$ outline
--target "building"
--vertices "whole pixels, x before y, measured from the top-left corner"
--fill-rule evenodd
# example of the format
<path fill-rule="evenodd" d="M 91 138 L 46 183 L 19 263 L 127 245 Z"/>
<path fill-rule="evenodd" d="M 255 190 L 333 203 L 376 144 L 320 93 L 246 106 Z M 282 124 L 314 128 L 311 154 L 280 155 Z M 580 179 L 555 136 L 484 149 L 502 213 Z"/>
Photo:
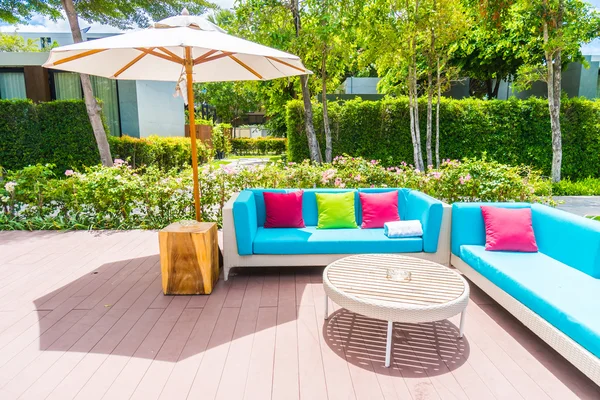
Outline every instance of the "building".
<path fill-rule="evenodd" d="M 184 136 L 184 105 L 182 97 L 174 97 L 176 82 L 116 80 L 101 77 L 91 76 L 92 84 L 95 96 L 102 101 L 103 111 L 111 135 L 118 136 L 124 134 L 134 137 L 147 137 L 151 135 L 168 136 Z M 41 67 L 48 57 L 48 52 L 24 53 L 5 53 L 0 53 L 0 99 L 11 99 L 28 98 L 36 102 L 56 100 L 82 99 L 83 95 L 79 75 L 74 73 L 46 69 Z M 20 36 L 38 42 L 41 49 L 48 48 L 54 44 L 67 45 L 73 42 L 70 32 L 17 32 Z M 87 28 L 81 31 L 85 41 L 114 35 L 119 33 L 93 33 Z"/>

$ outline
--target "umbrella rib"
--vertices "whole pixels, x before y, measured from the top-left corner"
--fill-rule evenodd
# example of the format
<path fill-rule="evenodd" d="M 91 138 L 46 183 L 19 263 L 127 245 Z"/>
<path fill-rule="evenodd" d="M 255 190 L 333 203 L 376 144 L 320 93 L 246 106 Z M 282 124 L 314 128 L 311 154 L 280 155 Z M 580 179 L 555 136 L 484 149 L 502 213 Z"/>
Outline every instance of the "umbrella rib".
<path fill-rule="evenodd" d="M 213 49 L 208 51 L 202 55 L 198 57 L 193 60 L 194 64 L 195 65 L 199 63 L 203 60 L 207 58 L 218 51 Z"/>
<path fill-rule="evenodd" d="M 116 78 L 128 69 L 139 61 L 149 53 L 145 53 L 143 52 L 140 54 L 128 63 L 114 74 L 113 77 Z"/>
<path fill-rule="evenodd" d="M 241 66 L 250 72 L 258 78 L 262 80 L 264 78 L 254 70 L 240 60 L 234 56 L 233 55 L 229 55 L 229 57 Z"/>
<path fill-rule="evenodd" d="M 306 71 L 306 70 L 295 66 L 289 63 L 283 61 L 271 56 L 266 56 L 267 59 L 277 62 L 289 67 L 305 73 Z"/>
<path fill-rule="evenodd" d="M 135 48 L 138 50 L 153 56 L 167 60 L 181 65 L 183 60 L 181 62 L 178 60 L 168 55 L 156 52 L 153 50 L 148 49 L 144 48 Z"/>
<path fill-rule="evenodd" d="M 56 61 L 51 65 L 58 65 L 62 64 L 82 58 L 108 50 L 106 49 L 92 49 L 94 50 L 89 50 L 72 56 L 66 57 L 62 59 Z"/>
<path fill-rule="evenodd" d="M 231 55 L 235 53 L 229 52 L 224 52 L 222 53 L 211 57 L 207 57 L 197 62 L 197 64 L 195 61 L 195 65 L 196 65 L 212 61 L 225 57 L 231 56 Z"/>
<path fill-rule="evenodd" d="M 182 63 L 183 65 L 184 61 L 183 59 L 167 49 L 163 47 L 159 47 L 158 49 L 177 60 L 181 63 Z"/>

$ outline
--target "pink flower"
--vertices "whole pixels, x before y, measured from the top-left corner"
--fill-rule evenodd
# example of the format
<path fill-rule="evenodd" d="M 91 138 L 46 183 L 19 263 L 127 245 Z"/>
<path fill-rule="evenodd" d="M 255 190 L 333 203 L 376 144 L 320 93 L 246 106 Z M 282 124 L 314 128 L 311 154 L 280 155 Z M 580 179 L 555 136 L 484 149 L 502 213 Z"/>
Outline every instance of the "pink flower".
<path fill-rule="evenodd" d="M 127 163 L 124 160 L 120 159 L 115 159 L 113 163 L 115 167 L 119 167 Z"/>
<path fill-rule="evenodd" d="M 68 170 L 66 170 L 64 174 L 66 175 L 64 176 L 70 176 L 74 175 L 74 171 L 70 169 Z"/>
<path fill-rule="evenodd" d="M 379 162 L 376 160 L 372 160 L 369 162 L 373 165 L 375 165 Z"/>
<path fill-rule="evenodd" d="M 337 179 L 336 177 L 334 184 L 336 187 L 343 188 L 345 187 L 345 185 L 342 181 L 342 179 L 338 177 Z"/>
<path fill-rule="evenodd" d="M 460 184 L 463 185 L 467 182 L 471 180 L 473 178 L 469 175 L 471 174 L 468 174 L 464 177 L 461 176 L 459 179 Z"/>
<path fill-rule="evenodd" d="M 438 179 L 438 181 L 441 177 L 442 173 L 438 171 L 434 171 L 436 172 L 432 172 L 431 175 L 434 179 Z"/>
<path fill-rule="evenodd" d="M 353 178 L 357 181 L 361 181 L 361 177 L 360 174 L 357 175 Z"/>

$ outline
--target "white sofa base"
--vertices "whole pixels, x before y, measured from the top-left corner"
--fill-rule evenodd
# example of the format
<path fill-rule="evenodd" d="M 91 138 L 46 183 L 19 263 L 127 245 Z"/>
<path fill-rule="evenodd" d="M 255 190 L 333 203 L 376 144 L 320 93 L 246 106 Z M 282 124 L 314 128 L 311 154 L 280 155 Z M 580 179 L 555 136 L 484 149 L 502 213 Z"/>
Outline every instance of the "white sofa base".
<path fill-rule="evenodd" d="M 510 295 L 483 276 L 472 268 L 460 258 L 452 253 L 451 258 L 451 264 L 509 312 L 533 332 L 598 385 L 600 386 L 600 359 L 590 352 Z"/>
<path fill-rule="evenodd" d="M 233 219 L 233 203 L 239 194 L 235 193 L 231 198 L 224 206 L 223 211 L 223 251 L 224 279 L 227 280 L 231 269 L 238 267 L 265 267 L 269 266 L 280 267 L 319 266 L 325 266 L 334 261 L 353 254 L 318 254 L 274 255 L 251 255 L 241 256 L 238 254 L 237 243 Z M 443 210 L 442 224 L 438 241 L 438 248 L 436 253 L 427 253 L 423 252 L 415 253 L 402 253 L 406 255 L 424 259 L 448 266 L 450 261 L 451 206 L 444 203 Z"/>

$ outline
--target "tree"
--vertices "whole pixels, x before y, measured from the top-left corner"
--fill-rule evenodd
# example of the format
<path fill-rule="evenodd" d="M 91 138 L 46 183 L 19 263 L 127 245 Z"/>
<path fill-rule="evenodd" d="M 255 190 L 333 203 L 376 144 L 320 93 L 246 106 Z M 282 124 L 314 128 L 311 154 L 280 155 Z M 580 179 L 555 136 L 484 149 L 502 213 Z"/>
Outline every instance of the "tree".
<path fill-rule="evenodd" d="M 206 103 L 216 108 L 217 118 L 223 122 L 232 123 L 245 113 L 260 110 L 260 104 L 257 98 L 257 94 L 255 82 L 214 82 L 210 83 L 194 84 L 195 99 L 197 104 Z"/>
<path fill-rule="evenodd" d="M 158 2 L 150 0 L 136 0 L 124 2 L 77 2 L 77 10 L 72 0 L 39 0 L 35 1 L 23 0 L 0 0 L 0 19 L 10 23 L 26 22 L 36 13 L 46 15 L 54 19 L 61 18 L 61 10 L 65 13 L 70 26 L 74 43 L 83 41 L 79 25 L 78 16 L 85 19 L 124 28 L 128 28 L 137 25 L 143 27 L 147 26 L 151 20 L 177 14 L 186 6 L 192 12 L 202 13 L 206 10 L 208 3 L 203 0 L 193 1 L 169 0 Z M 100 114 L 101 109 L 93 94 L 90 78 L 85 74 L 80 74 L 86 107 L 97 144 L 102 164 L 106 166 L 112 166 L 112 159 L 108 142 Z"/>
<path fill-rule="evenodd" d="M 511 8 L 517 0 L 464 0 L 468 17 L 473 21 L 467 33 L 458 41 L 450 63 L 461 69 L 461 71 L 473 81 L 470 90 L 470 95 L 477 97 L 497 98 L 501 80 L 512 80 L 519 68 L 524 62 L 521 49 L 528 45 L 529 35 L 523 33 L 519 34 L 511 28 L 514 17 Z M 541 48 L 534 46 L 529 46 L 529 51 L 541 55 Z"/>
<path fill-rule="evenodd" d="M 0 33 L 0 52 L 40 52 L 41 50 L 39 46 L 35 41 L 31 39 L 27 39 L 27 40 L 20 36 L 15 32 L 14 34 Z"/>
<path fill-rule="evenodd" d="M 456 48 L 456 42 L 461 39 L 470 25 L 470 19 L 463 6 L 461 0 L 434 0 L 427 5 L 431 8 L 428 14 L 428 26 L 430 33 L 425 51 L 427 62 L 427 112 L 426 143 L 427 165 L 433 165 L 432 142 L 432 131 L 433 123 L 432 119 L 433 99 L 434 92 L 437 92 L 436 116 L 435 129 L 435 165 L 439 167 L 440 162 L 439 151 L 439 120 L 440 104 L 442 88 L 446 88 L 451 80 L 457 77 L 458 68 L 448 65 L 448 61 L 452 56 Z M 433 83 L 435 75 L 435 86 Z"/>
<path fill-rule="evenodd" d="M 300 9 L 298 0 L 240 0 L 236 5 L 235 9 L 237 34 L 247 39 L 299 55 L 304 58 L 302 42 L 305 34 L 303 26 L 303 10 Z M 308 75 L 300 75 L 299 80 L 300 89 L 298 86 L 298 79 L 291 78 L 286 81 L 282 79 L 259 83 L 259 93 L 265 97 L 263 102 L 271 116 L 275 108 L 269 106 L 274 105 L 278 110 L 277 114 L 280 119 L 285 115 L 285 103 L 296 97 L 299 88 L 302 95 L 305 113 L 305 128 L 309 145 L 311 161 L 322 162 L 321 153 L 313 124 L 313 115 Z"/>
<path fill-rule="evenodd" d="M 413 145 L 413 155 L 415 168 L 425 170 L 422 156 L 418 104 L 419 87 L 418 82 L 420 74 L 419 64 L 421 60 L 425 18 L 423 13 L 424 9 L 420 0 L 370 0 L 367 4 L 365 16 L 361 32 L 364 36 L 364 49 L 363 60 L 374 60 L 378 73 L 381 78 L 379 89 L 385 94 L 395 94 L 408 93 L 411 140 Z M 371 28 L 377 25 L 377 29 Z"/>
<path fill-rule="evenodd" d="M 586 63 L 580 51 L 581 44 L 589 41 L 598 36 L 600 32 L 600 14 L 592 9 L 591 5 L 581 0 L 543 0 L 533 3 L 523 0 L 519 0 L 512 8 L 514 19 L 513 31 L 524 35 L 529 33 L 529 45 L 521 49 L 524 62 L 518 71 L 517 86 L 524 89 L 534 81 L 540 80 L 546 83 L 552 136 L 552 182 L 558 182 L 561 178 L 562 152 L 562 137 L 560 121 L 560 113 L 562 89 L 562 70 L 566 64 L 577 61 Z M 542 57 L 528 51 L 531 46 L 537 46 L 543 49 Z"/>
<path fill-rule="evenodd" d="M 325 152 L 325 162 L 332 162 L 332 140 L 328 112 L 327 95 L 328 89 L 338 87 L 349 68 L 352 57 L 356 52 L 355 39 L 356 28 L 360 19 L 355 11 L 361 8 L 362 1 L 324 0 L 305 0 L 304 42 L 304 61 L 308 67 L 316 71 L 319 76 L 321 83 L 323 121 L 326 147 Z"/>

